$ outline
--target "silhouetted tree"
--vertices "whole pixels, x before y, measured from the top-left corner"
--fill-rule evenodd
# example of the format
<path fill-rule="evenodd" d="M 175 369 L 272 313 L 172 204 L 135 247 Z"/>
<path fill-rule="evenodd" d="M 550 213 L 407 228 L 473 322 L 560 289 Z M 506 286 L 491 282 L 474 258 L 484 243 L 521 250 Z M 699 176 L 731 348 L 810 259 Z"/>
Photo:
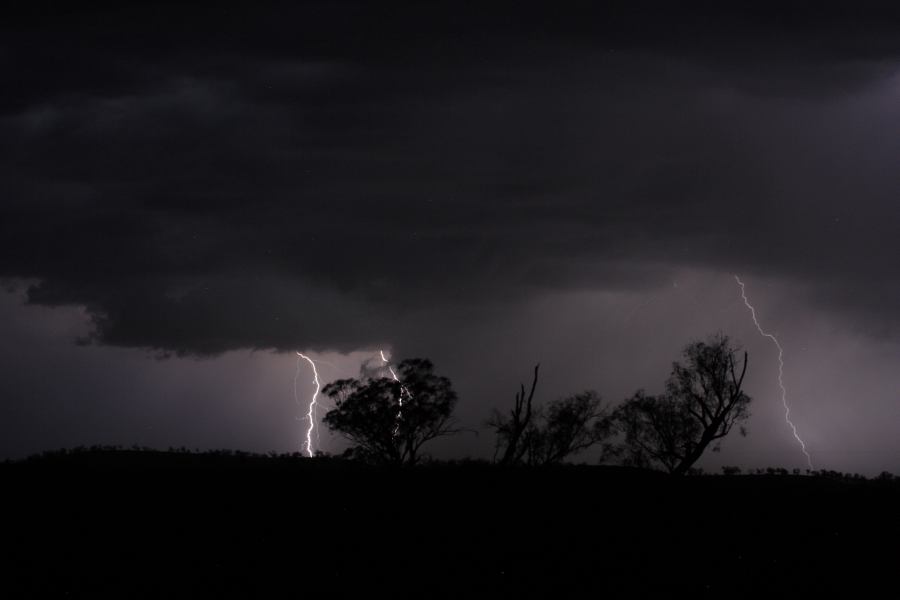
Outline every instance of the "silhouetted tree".
<path fill-rule="evenodd" d="M 609 437 L 612 427 L 608 412 L 602 405 L 600 397 L 596 392 L 588 391 L 552 402 L 546 408 L 532 407 L 540 367 L 536 364 L 530 392 L 526 397 L 524 384 L 520 384 L 513 407 L 507 416 L 495 409 L 487 425 L 494 429 L 497 439 L 495 454 L 495 461 L 502 465 L 526 464 L 531 465 L 542 465 L 555 464 L 601 442 Z"/>
<path fill-rule="evenodd" d="M 711 443 L 716 451 L 719 441 L 731 431 L 734 425 L 748 419 L 750 398 L 741 390 L 748 363 L 747 353 L 743 352 L 743 361 L 739 375 L 735 353 L 727 336 L 717 335 L 704 342 L 700 341 L 692 342 L 683 351 L 684 363 L 675 362 L 664 395 L 650 397 L 640 390 L 616 410 L 613 417 L 617 430 L 624 435 L 623 448 L 627 464 L 644 467 L 661 466 L 673 474 L 685 475 Z M 741 427 L 741 434 L 746 435 L 745 430 Z"/>
<path fill-rule="evenodd" d="M 326 414 L 323 421 L 331 430 L 338 432 L 354 444 L 353 453 L 371 462 L 414 465 L 418 462 L 422 445 L 437 437 L 458 432 L 453 427 L 452 414 L 457 397 L 448 378 L 434 374 L 432 363 L 426 359 L 409 359 L 399 363 L 396 369 L 399 381 L 385 377 L 338 380 L 325 386 L 322 393 L 335 400 L 335 407 Z"/>
<path fill-rule="evenodd" d="M 684 448 L 697 438 L 700 427 L 696 421 L 676 400 L 666 396 L 650 396 L 640 390 L 615 411 L 613 417 L 617 430 L 624 434 L 623 448 L 626 464 L 633 467 L 650 468 L 661 466 L 670 472 L 674 472 L 684 460 L 685 453 Z"/>
<path fill-rule="evenodd" d="M 533 465 L 542 465 L 557 464 L 566 459 L 598 444 L 610 437 L 612 425 L 608 410 L 603 405 L 600 397 L 595 391 L 586 391 L 551 403 L 546 408 L 540 410 L 525 435 L 526 463 Z M 612 447 L 606 446 L 603 453 L 608 453 Z"/>
<path fill-rule="evenodd" d="M 532 403 L 538 378 L 539 364 L 534 367 L 534 376 L 530 391 L 526 400 L 524 384 L 520 384 L 520 391 L 516 393 L 514 406 L 508 418 L 496 409 L 486 424 L 494 430 L 496 435 L 495 458 L 500 454 L 499 464 L 504 465 L 519 464 L 528 448 L 523 443 L 523 438 L 529 430 L 533 414 Z"/>

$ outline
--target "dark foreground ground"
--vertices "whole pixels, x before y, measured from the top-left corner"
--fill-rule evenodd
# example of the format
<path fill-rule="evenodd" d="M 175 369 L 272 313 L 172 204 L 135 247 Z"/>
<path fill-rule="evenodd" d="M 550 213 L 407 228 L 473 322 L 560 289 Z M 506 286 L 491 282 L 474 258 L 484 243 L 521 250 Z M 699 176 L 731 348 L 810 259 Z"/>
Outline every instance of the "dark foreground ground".
<path fill-rule="evenodd" d="M 178 597 L 314 598 L 395 596 L 424 598 L 509 597 L 728 597 L 781 598 L 848 592 L 860 597 L 900 594 L 900 485 L 895 482 L 858 482 L 791 476 L 702 476 L 677 480 L 655 474 L 599 467 L 504 471 L 484 465 L 435 466 L 405 471 L 377 470 L 333 460 L 247 458 L 106 451 L 0 466 L 2 503 L 2 565 L 0 597 L 69 597 L 166 598 Z"/>

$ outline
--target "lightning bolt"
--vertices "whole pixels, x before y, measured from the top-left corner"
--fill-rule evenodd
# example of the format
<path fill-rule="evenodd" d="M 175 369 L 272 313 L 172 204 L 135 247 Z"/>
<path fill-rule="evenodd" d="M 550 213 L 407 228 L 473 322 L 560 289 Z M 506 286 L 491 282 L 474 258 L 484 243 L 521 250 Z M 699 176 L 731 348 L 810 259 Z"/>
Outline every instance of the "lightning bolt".
<path fill-rule="evenodd" d="M 783 381 L 783 371 L 784 367 L 783 350 L 778 340 L 774 335 L 763 330 L 757 318 L 755 309 L 750 303 L 746 295 L 745 284 L 736 274 L 735 279 L 741 289 L 741 295 L 745 304 L 750 311 L 754 323 L 756 327 L 761 335 L 772 340 L 778 350 L 778 358 L 779 364 L 778 381 L 781 392 L 781 397 L 783 405 L 785 409 L 785 421 L 790 427 L 794 437 L 800 445 L 805 456 L 810 470 L 814 469 L 811 457 L 804 442 L 799 435 L 796 427 L 790 418 L 790 409 L 787 400 L 787 391 Z"/>
<path fill-rule="evenodd" d="M 297 392 L 297 383 L 301 370 L 302 360 L 307 361 L 311 367 L 314 377 L 315 391 L 309 403 L 307 412 L 308 428 L 306 434 L 306 452 L 309 457 L 313 457 L 312 442 L 312 434 L 316 424 L 315 411 L 316 413 L 317 400 L 320 390 L 320 382 L 315 362 L 307 356 L 297 351 L 297 369 L 294 380 L 294 395 L 295 401 L 299 403 Z"/>
<path fill-rule="evenodd" d="M 388 369 L 394 381 L 401 383 L 401 392 L 399 403 L 402 408 L 403 402 L 403 394 L 406 394 L 407 398 L 412 399 L 412 396 L 407 387 L 400 382 L 400 381 L 397 375 L 390 364 L 389 359 L 387 359 L 385 355 L 383 350 L 379 350 L 380 356 L 384 364 Z"/>
<path fill-rule="evenodd" d="M 396 373 L 392 367 L 388 359 L 385 355 L 383 350 L 379 350 L 380 356 L 383 363 L 387 368 L 392 377 L 395 382 L 400 383 L 400 389 L 399 405 L 400 409 L 397 416 L 397 424 L 394 431 L 394 435 L 396 436 L 399 430 L 399 422 L 402 417 L 403 397 L 405 392 L 407 397 L 411 399 L 412 397 L 408 389 L 400 381 Z"/>
<path fill-rule="evenodd" d="M 399 379 L 396 373 L 393 369 L 389 361 L 386 357 L 383 350 L 379 350 L 380 356 L 384 364 L 388 369 L 394 381 L 400 383 Z M 402 408 L 402 394 L 401 392 L 400 404 Z M 405 386 L 401 386 L 401 391 L 405 391 Z"/>

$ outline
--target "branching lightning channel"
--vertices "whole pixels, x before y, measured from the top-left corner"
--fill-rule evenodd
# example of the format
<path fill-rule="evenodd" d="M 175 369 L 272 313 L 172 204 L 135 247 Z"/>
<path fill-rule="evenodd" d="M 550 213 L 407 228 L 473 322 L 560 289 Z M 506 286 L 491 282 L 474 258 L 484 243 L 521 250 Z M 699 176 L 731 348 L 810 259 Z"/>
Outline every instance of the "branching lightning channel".
<path fill-rule="evenodd" d="M 312 435 L 313 431 L 316 427 L 316 411 L 317 401 L 320 390 L 320 382 L 315 362 L 307 356 L 297 351 L 298 358 L 297 363 L 297 370 L 294 380 L 294 393 L 295 401 L 300 402 L 297 398 L 297 382 L 301 368 L 301 360 L 307 361 L 312 369 L 314 379 L 315 391 L 308 405 L 308 410 L 307 414 L 308 426 L 306 434 L 306 440 L 305 449 L 308 456 L 313 457 L 314 453 L 312 449 Z"/>
<path fill-rule="evenodd" d="M 400 381 L 396 373 L 393 369 L 389 361 L 386 357 L 383 350 L 379 350 L 380 356 L 384 364 L 388 369 L 394 381 L 400 383 Z M 400 406 L 402 407 L 403 401 L 403 393 L 409 394 L 408 390 L 401 383 L 401 393 L 399 401 Z"/>
<path fill-rule="evenodd" d="M 410 400 L 412 397 L 408 389 L 400 381 L 396 373 L 392 367 L 383 350 L 379 350 L 380 356 L 383 363 L 387 368 L 392 377 L 395 382 L 400 383 L 400 390 L 399 405 L 400 409 L 397 416 L 397 424 L 394 431 L 395 437 L 399 431 L 399 422 L 402 417 L 403 398 L 405 393 Z"/>
<path fill-rule="evenodd" d="M 401 384 L 401 393 L 399 401 L 401 408 L 403 404 L 403 395 L 405 394 L 408 400 L 413 398 L 408 388 L 404 385 L 400 381 L 396 373 L 391 366 L 389 360 L 385 356 L 383 350 L 380 350 L 380 355 L 383 362 L 388 369 L 394 381 L 395 381 Z"/>
<path fill-rule="evenodd" d="M 807 450 L 806 445 L 799 435 L 796 427 L 790 418 L 790 408 L 787 401 L 787 391 L 783 381 L 784 360 L 783 359 L 783 350 L 778 340 L 774 335 L 763 330 L 757 318 L 756 311 L 747 298 L 744 282 L 735 274 L 735 279 L 741 289 L 741 295 L 745 304 L 750 311 L 754 323 L 756 327 L 761 335 L 772 340 L 778 350 L 778 360 L 779 364 L 778 381 L 781 392 L 781 397 L 783 405 L 785 409 L 785 420 L 791 429 L 794 437 L 800 445 L 805 456 L 810 470 L 814 469 L 810 454 Z"/>

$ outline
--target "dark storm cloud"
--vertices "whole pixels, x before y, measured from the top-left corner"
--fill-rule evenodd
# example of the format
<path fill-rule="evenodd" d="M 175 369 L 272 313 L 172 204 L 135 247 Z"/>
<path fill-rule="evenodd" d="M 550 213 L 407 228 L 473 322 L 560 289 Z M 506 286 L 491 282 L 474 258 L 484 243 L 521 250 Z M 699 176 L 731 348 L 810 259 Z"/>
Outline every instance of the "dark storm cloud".
<path fill-rule="evenodd" d="M 761 5 L 747 11 L 626 4 L 554 12 L 460 4 L 365 7 L 348 3 L 321 3 L 289 8 L 120 7 L 15 14 L 3 27 L 0 61 L 9 77 L 0 96 L 0 276 L 40 280 L 28 293 L 31 303 L 86 306 L 93 318 L 97 342 L 208 354 L 239 347 L 350 347 L 387 340 L 394 319 L 429 306 L 460 312 L 484 310 L 549 289 L 647 287 L 662 281 L 667 269 L 688 266 L 747 270 L 802 280 L 827 304 L 867 316 L 880 332 L 896 333 L 899 194 L 900 11 L 859 2 L 850 9 Z"/>

